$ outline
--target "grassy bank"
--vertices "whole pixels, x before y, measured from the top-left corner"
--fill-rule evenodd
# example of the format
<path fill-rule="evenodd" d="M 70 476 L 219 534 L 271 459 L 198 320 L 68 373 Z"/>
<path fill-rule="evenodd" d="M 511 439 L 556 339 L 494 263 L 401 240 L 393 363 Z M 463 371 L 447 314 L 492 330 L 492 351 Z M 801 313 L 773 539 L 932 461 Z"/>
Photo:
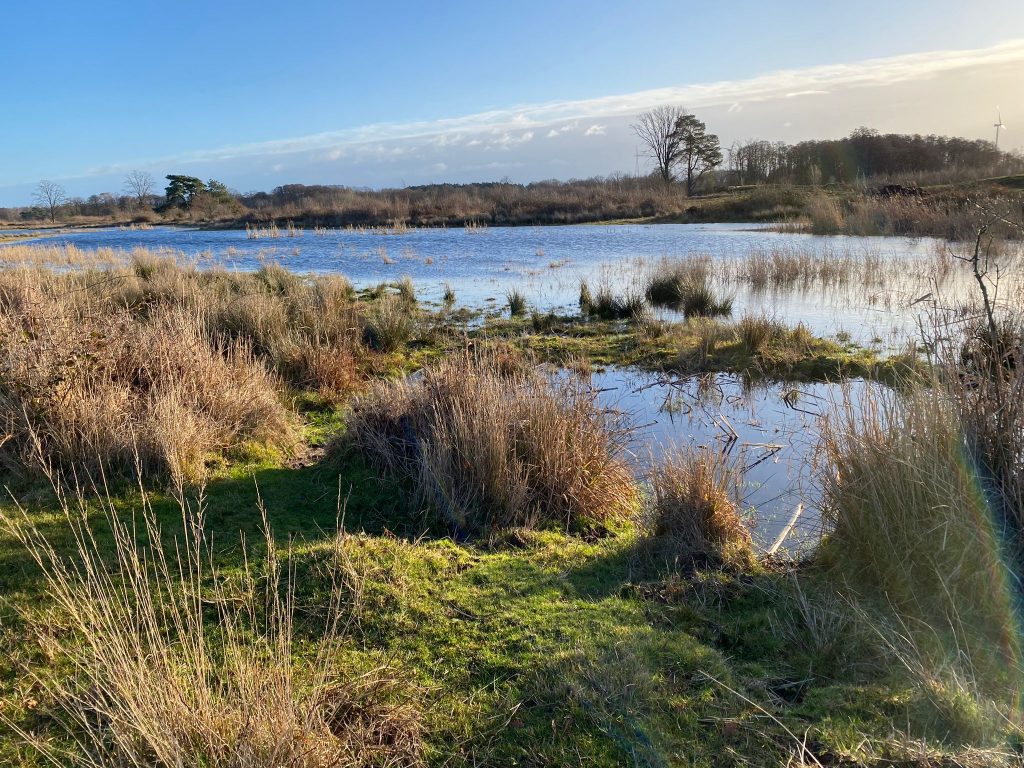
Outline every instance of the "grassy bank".
<path fill-rule="evenodd" d="M 5 500 L 0 507 L 0 761 L 13 765 L 320 766 L 517 765 L 1014 765 L 1020 761 L 1019 671 L 1008 562 L 1019 508 L 1019 459 L 998 449 L 1021 430 L 1017 411 L 997 405 L 1018 394 L 1020 331 L 1012 313 L 997 317 L 997 344 L 959 312 L 932 343 L 934 368 L 915 358 L 892 361 L 756 314 L 725 319 L 694 310 L 671 321 L 654 317 L 643 296 L 603 298 L 595 285 L 579 314 L 563 317 L 517 312 L 467 325 L 465 311 L 420 306 L 410 282 L 357 292 L 340 277 L 302 277 L 270 264 L 252 275 L 200 268 L 138 253 L 88 265 L 82 253 L 64 253 L 65 272 L 29 260 L 0 272 L 0 409 Z M 768 555 L 755 541 L 737 488 L 744 468 L 713 445 L 673 450 L 639 473 L 630 464 L 629 426 L 599 406 L 584 371 L 598 364 L 816 379 L 860 375 L 899 378 L 906 388 L 834 410 L 820 450 L 828 539 L 803 556 Z M 743 266 L 764 282 L 861 280 L 861 273 L 781 256 Z M 721 305 L 716 284 L 671 269 L 654 294 L 675 301 L 707 289 Z M 554 377 L 543 359 L 571 365 Z"/>

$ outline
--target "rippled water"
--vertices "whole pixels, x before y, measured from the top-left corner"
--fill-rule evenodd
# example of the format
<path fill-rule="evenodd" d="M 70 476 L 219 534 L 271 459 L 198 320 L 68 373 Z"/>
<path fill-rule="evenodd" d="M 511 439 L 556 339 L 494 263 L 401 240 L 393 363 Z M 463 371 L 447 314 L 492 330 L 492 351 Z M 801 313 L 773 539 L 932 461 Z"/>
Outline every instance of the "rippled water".
<path fill-rule="evenodd" d="M 645 267 L 658 259 L 708 255 L 720 260 L 734 259 L 756 248 L 788 247 L 907 259 L 911 264 L 933 253 L 936 244 L 931 239 L 831 237 L 775 232 L 749 224 L 650 225 L 590 225 L 469 229 L 415 229 L 397 234 L 352 230 L 331 230 L 321 236 L 308 229 L 301 236 L 288 237 L 285 229 L 277 239 L 248 239 L 245 230 L 204 230 L 162 226 L 147 230 L 95 229 L 52 233 L 32 242 L 73 244 L 84 249 L 104 247 L 166 249 L 248 271 L 268 260 L 300 272 L 342 272 L 360 288 L 410 275 L 423 299 L 438 301 L 447 283 L 455 290 L 460 305 L 500 307 L 510 289 L 523 290 L 531 306 L 539 310 L 575 311 L 580 280 L 606 282 L 619 291 L 635 286 Z M 820 334 L 847 333 L 857 341 L 898 339 L 914 329 L 916 313 L 902 310 L 906 297 L 877 299 L 861 291 L 827 290 L 765 294 L 734 286 L 734 314 L 766 310 L 789 322 L 802 321 Z"/>
<path fill-rule="evenodd" d="M 807 543 L 813 543 L 820 533 L 819 428 L 821 416 L 833 403 L 858 402 L 871 384 L 858 379 L 839 384 L 805 384 L 761 383 L 749 386 L 738 376 L 724 374 L 684 377 L 663 376 L 613 368 L 591 375 L 602 406 L 621 412 L 635 428 L 633 436 L 633 462 L 641 473 L 671 446 L 704 446 L 727 454 L 734 465 L 744 470 L 739 496 L 753 526 L 754 540 L 767 549 L 786 527 L 798 505 L 804 508 L 791 535 L 786 538 L 785 547 L 792 551 Z"/>

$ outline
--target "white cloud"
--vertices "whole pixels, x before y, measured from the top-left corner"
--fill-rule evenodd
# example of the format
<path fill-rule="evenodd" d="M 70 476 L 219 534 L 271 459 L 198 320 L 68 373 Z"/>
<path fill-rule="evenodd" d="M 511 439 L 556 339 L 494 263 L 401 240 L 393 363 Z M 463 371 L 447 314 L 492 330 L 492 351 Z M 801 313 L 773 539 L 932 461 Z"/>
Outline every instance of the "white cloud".
<path fill-rule="evenodd" d="M 604 135 L 606 131 L 606 126 L 599 124 L 593 124 L 588 127 L 584 133 L 584 136 L 595 136 Z"/>
<path fill-rule="evenodd" d="M 840 64 L 777 71 L 747 79 L 678 86 L 581 100 L 552 101 L 429 121 L 380 123 L 298 137 L 192 152 L 160 160 L 183 162 L 221 160 L 254 155 L 282 154 L 331 146 L 430 137 L 486 130 L 509 131 L 560 124 L 567 126 L 579 120 L 635 114 L 660 104 L 684 104 L 690 109 L 783 98 L 788 95 L 853 87 L 887 85 L 928 77 L 954 69 L 1024 62 L 1024 38 L 980 49 L 926 52 Z"/>
<path fill-rule="evenodd" d="M 788 99 L 804 96 L 815 95 L 826 95 L 831 92 L 827 90 L 817 89 L 808 89 L 804 90 L 791 92 L 786 93 L 784 97 Z"/>
<path fill-rule="evenodd" d="M 533 131 L 526 131 L 518 135 L 514 135 L 507 131 L 501 133 L 498 137 L 491 142 L 491 145 L 503 149 L 508 149 L 513 146 L 526 143 L 532 140 L 535 135 Z"/>
<path fill-rule="evenodd" d="M 733 102 L 728 108 L 727 113 L 737 113 L 743 110 L 743 106 L 738 102 Z"/>

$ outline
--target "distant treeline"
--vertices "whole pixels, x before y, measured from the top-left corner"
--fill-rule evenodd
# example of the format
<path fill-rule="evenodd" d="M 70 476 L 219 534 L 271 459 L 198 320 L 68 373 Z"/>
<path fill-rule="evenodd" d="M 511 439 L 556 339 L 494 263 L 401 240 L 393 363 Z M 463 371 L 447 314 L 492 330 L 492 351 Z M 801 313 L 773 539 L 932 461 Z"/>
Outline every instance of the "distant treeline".
<path fill-rule="evenodd" d="M 734 184 L 785 183 L 812 185 L 884 180 L 956 181 L 987 175 L 1017 173 L 1024 169 L 1024 157 L 998 150 L 990 141 L 930 135 L 882 134 L 875 130 L 860 128 L 847 137 L 835 140 L 810 140 L 791 145 L 782 142 L 752 141 L 734 144 L 727 152 L 728 175 Z"/>
<path fill-rule="evenodd" d="M 437 184 L 394 189 L 372 190 L 336 185 L 285 184 L 268 192 L 240 193 L 217 181 L 171 174 L 163 196 L 149 173 L 134 171 L 125 178 L 125 194 L 102 193 L 85 198 L 68 198 L 57 183 L 40 182 L 34 207 L 0 208 L 0 222 L 204 222 L 236 227 L 248 222 L 289 221 L 308 226 L 384 225 L 400 222 L 415 226 L 464 225 L 558 224 L 634 218 L 685 218 L 689 220 L 752 220 L 789 217 L 802 211 L 802 202 L 788 188 L 829 186 L 868 191 L 892 183 L 903 185 L 950 183 L 1024 172 L 1024 155 L 999 151 L 992 142 L 949 137 L 888 134 L 862 128 L 843 139 L 805 141 L 793 145 L 760 141 L 737 143 L 727 149 L 721 166 L 701 177 L 695 191 L 702 196 L 734 187 L 775 186 L 775 191 L 737 197 L 731 204 L 691 200 L 682 184 L 657 177 L 619 174 L 601 178 L 519 184 L 506 181 L 463 184 Z"/>

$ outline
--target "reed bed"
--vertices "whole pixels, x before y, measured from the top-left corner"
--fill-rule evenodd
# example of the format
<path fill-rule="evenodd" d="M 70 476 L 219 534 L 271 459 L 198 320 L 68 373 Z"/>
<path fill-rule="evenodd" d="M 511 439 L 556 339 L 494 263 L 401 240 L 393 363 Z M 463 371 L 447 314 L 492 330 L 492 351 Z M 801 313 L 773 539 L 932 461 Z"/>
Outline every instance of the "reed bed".
<path fill-rule="evenodd" d="M 818 193 L 808 200 L 804 211 L 811 233 L 821 235 L 842 234 L 860 236 L 933 236 L 955 241 L 970 239 L 976 231 L 982 216 L 971 197 L 966 195 L 899 195 L 893 196 L 865 195 L 849 199 L 844 199 Z M 1007 228 L 1004 233 L 1018 238 L 1020 233 Z"/>
<path fill-rule="evenodd" d="M 41 758 L 55 765 L 208 768 L 415 766 L 423 763 L 419 711 L 402 697 L 397 676 L 386 668 L 360 670 L 341 661 L 347 625 L 356 609 L 362 576 L 348 557 L 344 533 L 328 541 L 332 558 L 340 567 L 330 577 L 321 636 L 315 644 L 297 638 L 295 562 L 280 559 L 263 510 L 263 553 L 230 574 L 221 569 L 205 527 L 203 504 L 180 501 L 183 532 L 165 549 L 163 532 L 146 500 L 136 516 L 126 517 L 109 498 L 62 497 L 62 511 L 72 545 L 69 552 L 58 551 L 25 513 L 0 512 L 2 527 L 23 545 L 39 570 L 60 629 L 27 610 L 24 619 L 38 636 L 55 670 L 32 676 L 35 688 L 50 707 L 49 717 L 66 730 L 66 742 L 45 739 L 5 721 L 8 735 L 33 746 Z M 86 509 L 102 508 L 103 533 L 87 526 Z"/>
<path fill-rule="evenodd" d="M 251 240 L 266 239 L 277 239 L 281 237 L 281 232 L 276 223 L 272 221 L 264 225 L 254 225 L 247 222 L 245 225 L 246 237 Z"/>
<path fill-rule="evenodd" d="M 821 249 L 802 248 L 798 246 L 760 246 L 747 251 L 732 268 L 730 277 L 745 283 L 755 290 L 782 289 L 788 290 L 855 285 L 874 288 L 898 282 L 897 275 L 907 269 L 906 260 L 885 259 L 877 253 L 868 252 L 857 254 L 828 247 Z"/>
<path fill-rule="evenodd" d="M 492 355 L 443 362 L 425 369 L 420 377 L 378 384 L 355 403 L 350 430 L 354 444 L 378 466 L 411 482 L 415 503 L 438 512 L 461 531 L 486 532 L 512 527 L 551 527 L 574 531 L 598 528 L 618 522 L 633 513 L 640 497 L 624 455 L 628 434 L 613 416 L 597 407 L 596 394 L 577 377 L 552 378 L 534 371 L 515 356 Z"/>

